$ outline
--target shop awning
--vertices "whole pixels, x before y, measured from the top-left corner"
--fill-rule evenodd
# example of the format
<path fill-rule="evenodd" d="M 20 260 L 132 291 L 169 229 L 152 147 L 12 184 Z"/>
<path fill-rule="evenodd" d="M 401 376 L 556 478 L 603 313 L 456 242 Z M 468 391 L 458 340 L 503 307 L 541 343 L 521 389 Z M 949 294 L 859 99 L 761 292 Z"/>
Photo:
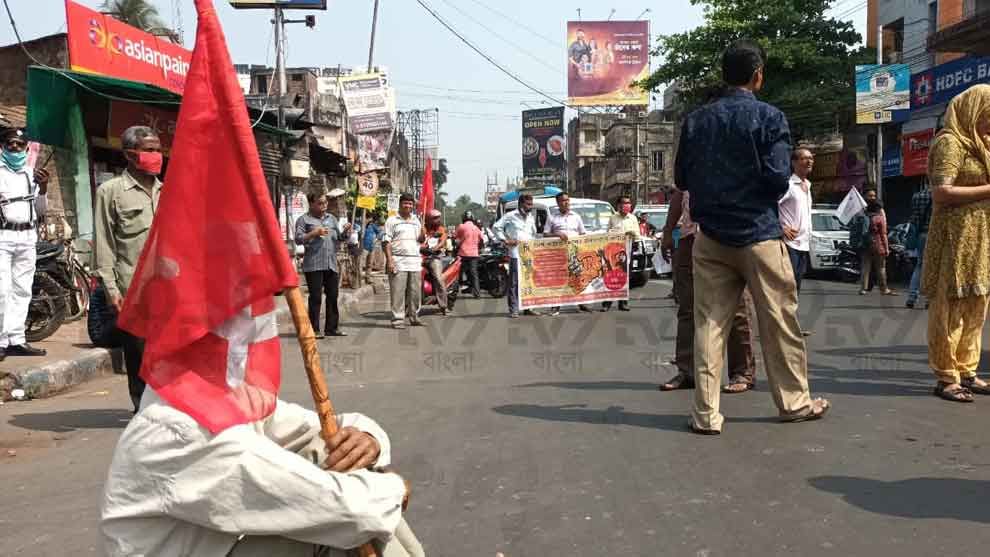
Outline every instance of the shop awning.
<path fill-rule="evenodd" d="M 45 144 L 67 147 L 71 145 L 68 133 L 69 112 L 79 104 L 79 95 L 91 95 L 108 101 L 121 101 L 175 108 L 181 104 L 181 96 L 161 88 L 143 83 L 66 70 L 34 66 L 28 68 L 27 91 L 27 136 L 33 140 Z M 255 129 L 271 134 L 290 136 L 298 135 L 288 130 L 284 130 L 259 122 Z"/>

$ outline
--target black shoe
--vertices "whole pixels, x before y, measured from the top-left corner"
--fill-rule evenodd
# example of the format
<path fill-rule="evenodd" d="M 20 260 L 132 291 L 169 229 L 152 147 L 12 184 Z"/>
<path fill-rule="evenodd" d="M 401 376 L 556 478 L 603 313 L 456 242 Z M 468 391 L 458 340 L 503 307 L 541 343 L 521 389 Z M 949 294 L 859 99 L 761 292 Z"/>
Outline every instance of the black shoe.
<path fill-rule="evenodd" d="M 349 335 L 347 333 L 343 331 L 338 329 L 328 334 L 330 335 L 327 336 L 336 337 L 345 337 Z"/>
<path fill-rule="evenodd" d="M 905 302 L 905 307 L 910 309 L 914 309 L 915 307 L 915 301 L 910 299 Z"/>
<path fill-rule="evenodd" d="M 631 311 L 629 307 L 628 303 L 625 304 L 621 303 L 618 306 L 619 311 L 627 311 L 625 312 Z"/>
<path fill-rule="evenodd" d="M 591 312 L 593 311 L 589 306 L 585 305 L 581 304 L 583 305 L 579 305 L 579 310 L 582 312 Z"/>
<path fill-rule="evenodd" d="M 6 348 L 5 352 L 7 356 L 43 356 L 47 354 L 46 350 L 33 347 L 26 343 L 18 345 L 11 345 Z"/>

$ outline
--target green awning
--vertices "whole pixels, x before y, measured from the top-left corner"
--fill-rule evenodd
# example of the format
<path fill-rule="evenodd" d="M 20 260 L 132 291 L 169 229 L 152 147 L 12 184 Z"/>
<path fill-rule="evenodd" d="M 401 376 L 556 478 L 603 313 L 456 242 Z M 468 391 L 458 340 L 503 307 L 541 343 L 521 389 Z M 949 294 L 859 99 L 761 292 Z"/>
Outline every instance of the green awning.
<path fill-rule="evenodd" d="M 92 74 L 35 66 L 28 68 L 27 89 L 27 134 L 30 139 L 44 144 L 66 147 L 73 145 L 68 132 L 69 112 L 79 104 L 80 95 L 89 95 L 108 101 L 121 101 L 177 108 L 181 103 L 181 95 L 148 84 Z M 293 136 L 293 132 L 258 122 L 256 129 L 275 135 Z"/>

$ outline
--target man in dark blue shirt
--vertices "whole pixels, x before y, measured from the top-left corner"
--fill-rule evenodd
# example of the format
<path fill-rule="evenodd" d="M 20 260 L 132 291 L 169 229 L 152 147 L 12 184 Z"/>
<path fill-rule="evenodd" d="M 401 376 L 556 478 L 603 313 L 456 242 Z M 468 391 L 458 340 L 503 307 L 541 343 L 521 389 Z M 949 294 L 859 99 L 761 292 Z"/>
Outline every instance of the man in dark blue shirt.
<path fill-rule="evenodd" d="M 722 97 L 690 113 L 683 124 L 677 155 L 675 177 L 678 188 L 690 192 L 690 214 L 700 227 L 693 246 L 695 305 L 695 399 L 690 426 L 697 433 L 720 434 L 724 418 L 718 410 L 725 338 L 743 290 L 748 286 L 755 303 L 769 385 L 782 420 L 801 421 L 822 417 L 829 408 L 827 400 L 810 398 L 807 376 L 807 355 L 798 320 L 796 286 L 778 215 L 778 201 L 789 189 L 791 137 L 786 119 L 779 109 L 756 99 L 754 93 L 762 89 L 766 56 L 761 46 L 743 39 L 730 45 L 722 56 L 722 76 L 728 87 Z"/>

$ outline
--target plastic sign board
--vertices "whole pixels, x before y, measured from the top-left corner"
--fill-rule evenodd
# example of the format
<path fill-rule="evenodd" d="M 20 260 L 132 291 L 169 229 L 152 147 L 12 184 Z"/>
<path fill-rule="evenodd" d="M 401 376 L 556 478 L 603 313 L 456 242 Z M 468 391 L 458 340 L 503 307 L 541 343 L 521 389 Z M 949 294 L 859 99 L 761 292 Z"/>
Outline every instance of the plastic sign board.
<path fill-rule="evenodd" d="M 192 56 L 192 52 L 177 45 L 71 1 L 66 1 L 66 14 L 69 63 L 72 70 L 150 84 L 179 94 L 183 93 L 185 82 Z"/>
<path fill-rule="evenodd" d="M 894 121 L 894 112 L 910 110 L 910 66 L 906 64 L 890 64 L 886 65 L 864 65 L 856 66 L 856 100 L 857 124 L 880 124 Z"/>
<path fill-rule="evenodd" d="M 326 10 L 326 0 L 230 0 L 230 4 L 235 8 L 242 9 L 272 9 L 277 7 L 285 9 L 299 9 Z"/>

